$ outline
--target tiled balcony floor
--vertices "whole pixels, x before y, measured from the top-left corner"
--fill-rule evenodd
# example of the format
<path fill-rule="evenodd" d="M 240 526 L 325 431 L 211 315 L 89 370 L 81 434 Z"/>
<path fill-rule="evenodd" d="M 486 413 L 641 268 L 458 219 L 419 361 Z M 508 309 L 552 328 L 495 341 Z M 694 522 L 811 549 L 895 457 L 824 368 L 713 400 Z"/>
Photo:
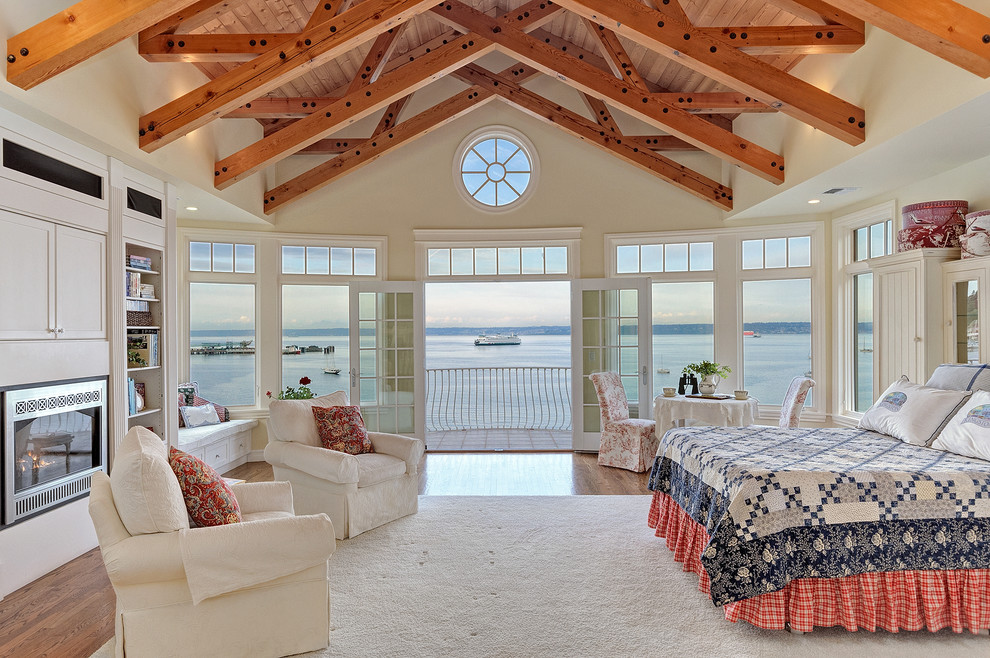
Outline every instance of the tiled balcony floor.
<path fill-rule="evenodd" d="M 531 451 L 572 450 L 572 435 L 570 431 L 528 430 L 490 429 L 474 429 L 472 430 L 452 430 L 426 433 L 427 448 L 431 451 L 469 451 L 526 450 Z"/>

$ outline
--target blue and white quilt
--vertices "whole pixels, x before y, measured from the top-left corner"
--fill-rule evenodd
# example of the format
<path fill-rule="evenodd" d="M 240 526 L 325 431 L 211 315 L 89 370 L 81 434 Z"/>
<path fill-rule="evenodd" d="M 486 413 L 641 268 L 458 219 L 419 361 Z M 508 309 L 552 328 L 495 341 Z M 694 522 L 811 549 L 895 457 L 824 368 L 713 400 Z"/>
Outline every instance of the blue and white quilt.
<path fill-rule="evenodd" d="M 746 427 L 742 428 L 700 427 L 669 430 L 663 437 L 650 477 L 649 489 L 670 495 L 693 519 L 706 527 L 711 539 L 701 559 L 710 578 L 712 602 L 721 605 L 781 589 L 794 578 L 828 578 L 879 571 L 977 569 L 990 568 L 990 463 L 904 443 L 884 435 L 859 429 Z"/>

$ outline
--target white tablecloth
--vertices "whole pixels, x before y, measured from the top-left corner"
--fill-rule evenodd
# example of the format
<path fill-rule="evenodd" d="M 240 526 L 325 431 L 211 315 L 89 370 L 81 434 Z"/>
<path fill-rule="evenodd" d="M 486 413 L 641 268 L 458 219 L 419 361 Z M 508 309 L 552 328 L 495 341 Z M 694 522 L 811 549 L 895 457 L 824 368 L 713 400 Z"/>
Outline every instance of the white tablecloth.
<path fill-rule="evenodd" d="M 691 398 L 679 395 L 671 398 L 660 396 L 655 397 L 654 410 L 657 437 L 661 437 L 666 431 L 674 427 L 679 421 L 692 420 L 697 424 L 719 426 L 740 427 L 754 424 L 758 413 L 758 400 L 752 397 L 745 400 L 728 399 L 720 400 Z"/>

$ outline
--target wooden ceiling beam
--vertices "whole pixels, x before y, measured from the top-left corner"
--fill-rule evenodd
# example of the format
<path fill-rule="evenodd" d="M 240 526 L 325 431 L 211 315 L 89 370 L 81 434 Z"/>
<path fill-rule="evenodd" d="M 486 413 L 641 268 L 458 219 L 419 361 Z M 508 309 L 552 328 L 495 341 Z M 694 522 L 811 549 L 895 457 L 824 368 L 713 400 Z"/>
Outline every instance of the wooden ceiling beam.
<path fill-rule="evenodd" d="M 380 135 L 399 122 L 398 121 L 401 111 L 411 98 L 411 95 L 408 95 L 395 101 L 388 106 L 383 113 L 378 124 L 372 134 L 372 138 Z"/>
<path fill-rule="evenodd" d="M 278 52 L 270 51 L 237 67 L 192 91 L 141 117 L 139 124 L 139 143 L 142 150 L 149 152 L 168 144 L 270 90 L 274 89 L 430 8 L 431 0 L 366 0 L 338 16 L 302 33 L 301 38 L 284 41 Z"/>
<path fill-rule="evenodd" d="M 862 33 L 866 28 L 863 20 L 849 13 L 838 8 L 829 0 L 766 0 L 771 4 L 813 25 L 826 24 L 835 24 L 844 25 Z"/>
<path fill-rule="evenodd" d="M 236 109 L 224 115 L 224 118 L 302 118 L 315 112 L 317 108 L 335 101 L 341 96 L 326 96 L 317 98 L 309 97 L 264 97 L 255 99 Z"/>
<path fill-rule="evenodd" d="M 701 33 L 727 40 L 741 51 L 754 55 L 771 54 L 810 54 L 849 53 L 854 52 L 865 44 L 864 32 L 842 25 L 831 26 L 767 26 L 698 28 Z"/>
<path fill-rule="evenodd" d="M 139 32 L 139 42 L 161 34 L 167 34 L 174 33 L 181 24 L 213 10 L 214 15 L 227 11 L 232 2 L 216 0 L 199 0 L 188 6 L 182 8 Z"/>
<path fill-rule="evenodd" d="M 610 110 L 604 102 L 595 97 L 585 93 L 582 97 L 600 127 L 619 137 L 623 136 Z"/>
<path fill-rule="evenodd" d="M 641 91 L 649 91 L 649 87 L 633 65 L 627 52 L 615 33 L 601 25 L 585 19 L 584 23 L 588 31 L 599 46 L 599 50 L 605 57 L 607 63 L 615 75 Z"/>
<path fill-rule="evenodd" d="M 280 33 L 252 33 L 250 34 L 158 34 L 139 41 L 138 52 L 146 60 L 152 62 L 242 62 L 251 60 L 262 54 L 281 47 L 287 37 L 299 35 Z"/>
<path fill-rule="evenodd" d="M 691 24 L 690 20 L 679 1 L 680 0 L 648 0 L 648 3 L 655 9 L 668 13 L 677 17 L 683 22 L 687 24 Z"/>
<path fill-rule="evenodd" d="M 351 83 L 348 87 L 346 93 L 351 93 L 374 81 L 378 78 L 391 55 L 406 24 L 402 24 L 397 27 L 380 34 L 375 40 Z"/>
<path fill-rule="evenodd" d="M 865 141 L 865 113 L 862 109 L 738 49 L 728 40 L 703 32 L 668 15 L 651 9 L 635 0 L 555 0 L 558 4 L 593 21 L 601 23 L 632 40 L 716 81 L 757 98 L 784 113 L 852 145 L 857 145 Z"/>
<path fill-rule="evenodd" d="M 461 66 L 494 50 L 494 43 L 475 35 L 464 35 L 392 72 L 383 75 L 375 82 L 319 108 L 319 111 L 297 121 L 274 134 L 264 138 L 217 162 L 215 166 L 215 188 L 222 189 L 363 118 L 408 95 Z M 352 12 L 364 5 L 359 5 Z"/>
<path fill-rule="evenodd" d="M 614 77 L 611 73 L 601 70 L 528 35 L 506 23 L 492 18 L 455 0 L 450 0 L 439 7 L 434 7 L 433 12 L 442 20 L 463 29 L 490 36 L 500 49 L 570 86 L 609 102 L 614 106 L 647 123 L 687 141 L 729 162 L 736 164 L 765 179 L 778 184 L 784 181 L 784 161 L 783 157 L 711 123 L 651 95 L 638 93 L 627 83 Z"/>
<path fill-rule="evenodd" d="M 316 191 L 338 179 L 376 160 L 384 155 L 433 131 L 477 108 L 495 99 L 494 94 L 479 87 L 473 86 L 435 105 L 406 120 L 399 123 L 386 133 L 363 140 L 342 151 L 339 156 L 317 166 L 266 192 L 264 202 L 266 214 L 274 212 L 281 207 Z M 524 80 L 534 74 L 535 70 L 517 64 L 508 71 L 513 74 Z"/>
<path fill-rule="evenodd" d="M 194 4 L 196 0 L 83 0 L 8 39 L 7 44 L 7 81 L 23 89 L 30 89 L 96 54 L 154 24 L 178 10 Z"/>
<path fill-rule="evenodd" d="M 922 2 L 905 2 L 898 0 L 830 0 L 831 3 L 882 29 L 931 53 L 984 78 L 990 77 L 990 17 L 952 0 L 926 0 Z"/>
<path fill-rule="evenodd" d="M 304 31 L 317 26 L 339 14 L 349 8 L 352 3 L 348 0 L 320 0 L 314 9 L 304 28 Z"/>
<path fill-rule="evenodd" d="M 623 160 L 647 172 L 724 210 L 732 210 L 732 189 L 725 186 L 668 158 L 640 148 L 625 141 L 621 136 L 603 130 L 593 122 L 525 88 L 508 78 L 470 64 L 454 74 L 463 80 L 486 89 L 528 114 L 558 128 Z"/>

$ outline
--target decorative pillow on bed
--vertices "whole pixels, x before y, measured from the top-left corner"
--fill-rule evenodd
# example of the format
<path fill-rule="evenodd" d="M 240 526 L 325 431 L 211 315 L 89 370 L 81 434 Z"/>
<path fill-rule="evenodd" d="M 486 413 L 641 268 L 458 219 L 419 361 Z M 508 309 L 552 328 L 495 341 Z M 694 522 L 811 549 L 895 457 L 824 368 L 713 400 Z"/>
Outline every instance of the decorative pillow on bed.
<path fill-rule="evenodd" d="M 241 522 L 242 517 L 238 503 L 230 487 L 214 469 L 204 462 L 174 447 L 170 447 L 168 461 L 178 481 L 189 517 L 199 526 L 215 526 Z"/>
<path fill-rule="evenodd" d="M 315 418 L 318 433 L 325 448 L 353 455 L 375 452 L 359 410 L 357 406 L 334 406 L 330 407 L 313 407 L 312 412 Z"/>
<path fill-rule="evenodd" d="M 990 365 L 984 364 L 942 364 L 937 367 L 927 382 L 926 386 L 947 390 L 990 390 Z"/>
<path fill-rule="evenodd" d="M 938 436 L 931 447 L 964 456 L 990 460 L 990 392 L 981 390 L 973 393 L 971 397 L 964 403 Z"/>
<path fill-rule="evenodd" d="M 857 427 L 889 435 L 906 443 L 927 447 L 937 435 L 943 424 L 971 394 L 967 391 L 945 390 L 915 384 L 903 377 L 891 385 L 862 417 Z"/>

